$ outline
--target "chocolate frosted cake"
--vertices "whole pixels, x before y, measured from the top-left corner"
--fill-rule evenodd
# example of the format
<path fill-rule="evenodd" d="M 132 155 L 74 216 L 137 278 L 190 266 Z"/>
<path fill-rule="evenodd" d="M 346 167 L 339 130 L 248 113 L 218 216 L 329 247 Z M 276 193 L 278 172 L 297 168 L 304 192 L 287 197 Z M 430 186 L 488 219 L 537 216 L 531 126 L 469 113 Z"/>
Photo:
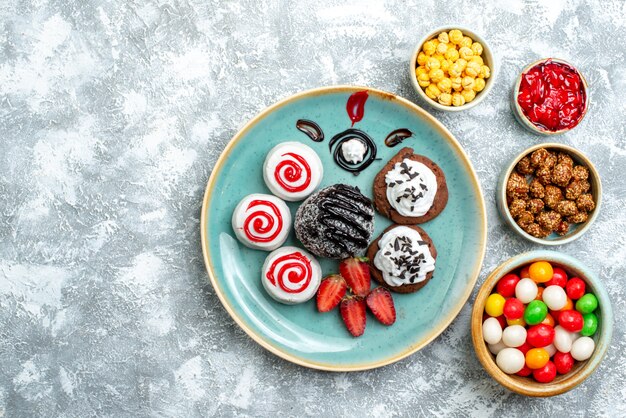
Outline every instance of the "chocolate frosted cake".
<path fill-rule="evenodd" d="M 370 199 L 360 193 L 358 188 L 342 184 L 337 184 L 325 188 L 310 196 L 299 208 L 296 214 L 294 226 L 297 237 L 307 249 L 317 256 L 338 259 L 362 254 L 367 247 L 373 233 L 374 225 L 374 212 L 373 205 Z"/>

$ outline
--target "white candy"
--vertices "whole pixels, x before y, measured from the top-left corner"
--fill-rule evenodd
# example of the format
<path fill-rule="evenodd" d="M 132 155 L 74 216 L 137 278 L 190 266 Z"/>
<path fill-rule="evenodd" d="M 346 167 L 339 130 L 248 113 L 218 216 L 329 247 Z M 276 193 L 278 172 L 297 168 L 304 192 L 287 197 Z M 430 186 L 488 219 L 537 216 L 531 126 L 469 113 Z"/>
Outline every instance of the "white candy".
<path fill-rule="evenodd" d="M 567 300 L 567 296 L 565 291 L 561 286 L 552 285 L 545 288 L 543 292 L 542 297 L 543 301 L 545 302 L 549 309 L 554 310 L 560 310 L 566 306 Z"/>
<path fill-rule="evenodd" d="M 525 361 L 525 357 L 523 353 L 519 350 L 515 348 L 505 348 L 500 351 L 496 357 L 496 362 L 499 368 L 504 372 L 508 374 L 514 374 L 520 371 L 524 367 Z"/>
<path fill-rule="evenodd" d="M 506 345 L 501 341 L 497 342 L 499 343 L 493 344 L 488 344 L 488 347 L 491 353 L 495 355 L 497 355 L 502 349 L 506 348 Z"/>
<path fill-rule="evenodd" d="M 502 337 L 502 329 L 500 324 L 498 320 L 494 317 L 490 317 L 484 321 L 482 328 L 484 340 L 489 344 L 495 344 L 501 341 Z"/>
<path fill-rule="evenodd" d="M 595 347 L 595 343 L 593 339 L 586 336 L 584 336 L 579 338 L 572 344 L 571 353 L 570 353 L 575 360 L 582 361 L 589 359 L 593 353 Z"/>
<path fill-rule="evenodd" d="M 581 337 L 583 336 L 578 332 L 569 332 L 570 336 L 572 343 L 573 343 Z"/>
<path fill-rule="evenodd" d="M 513 325 L 505 328 L 502 335 L 502 340 L 505 345 L 509 347 L 517 347 L 521 346 L 525 342 L 527 335 L 527 331 L 523 326 L 519 325 Z"/>
<path fill-rule="evenodd" d="M 551 358 L 557 351 L 557 350 L 554 344 L 550 344 L 550 345 L 543 347 L 548 353 Z"/>
<path fill-rule="evenodd" d="M 553 343 L 557 350 L 561 352 L 566 353 L 570 352 L 572 345 L 572 338 L 569 331 L 568 331 L 561 326 L 559 325 L 555 327 L 555 335 Z"/>
<path fill-rule="evenodd" d="M 536 298 L 538 292 L 538 288 L 536 283 L 532 279 L 528 278 L 524 278 L 519 281 L 516 286 L 515 290 L 516 298 L 520 300 L 522 303 L 526 304 L 530 302 Z"/>

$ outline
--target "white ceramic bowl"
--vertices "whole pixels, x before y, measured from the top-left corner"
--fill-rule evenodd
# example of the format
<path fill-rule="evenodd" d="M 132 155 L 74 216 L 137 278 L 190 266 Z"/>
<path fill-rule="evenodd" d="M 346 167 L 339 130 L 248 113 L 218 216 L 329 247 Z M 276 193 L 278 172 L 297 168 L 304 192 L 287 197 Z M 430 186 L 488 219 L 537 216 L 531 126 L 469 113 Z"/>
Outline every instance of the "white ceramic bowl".
<path fill-rule="evenodd" d="M 437 28 L 430 32 L 419 41 L 414 51 L 409 64 L 409 76 L 412 84 L 415 90 L 427 104 L 439 110 L 451 112 L 456 112 L 469 109 L 477 105 L 484 100 L 493 86 L 497 71 L 495 60 L 491 49 L 485 39 L 469 29 L 454 25 Z M 423 44 L 427 41 L 437 37 L 440 32 L 453 30 L 451 29 L 458 29 L 465 35 L 469 36 L 473 41 L 480 42 L 483 47 L 483 52 L 482 57 L 485 65 L 489 66 L 491 73 L 490 77 L 486 81 L 485 87 L 482 91 L 477 93 L 475 99 L 470 102 L 458 107 L 452 106 L 445 106 L 430 98 L 426 95 L 424 89 L 419 86 L 415 72 L 417 65 L 417 57 L 422 48 Z"/>
<path fill-rule="evenodd" d="M 511 108 L 518 122 L 525 128 L 531 132 L 538 135 L 549 136 L 561 134 L 570 131 L 580 124 L 584 118 L 588 110 L 589 104 L 589 95 L 588 84 L 580 71 L 569 62 L 555 58 L 546 58 L 534 62 L 525 67 L 518 76 L 514 85 L 511 96 Z M 576 70 L 582 81 L 583 88 L 585 92 L 585 104 L 582 115 L 578 121 L 574 126 L 556 131 L 550 131 L 540 128 L 529 120 L 523 112 L 518 102 L 518 96 L 523 74 L 527 73 L 532 68 L 549 60 L 558 63 L 564 64 Z"/>

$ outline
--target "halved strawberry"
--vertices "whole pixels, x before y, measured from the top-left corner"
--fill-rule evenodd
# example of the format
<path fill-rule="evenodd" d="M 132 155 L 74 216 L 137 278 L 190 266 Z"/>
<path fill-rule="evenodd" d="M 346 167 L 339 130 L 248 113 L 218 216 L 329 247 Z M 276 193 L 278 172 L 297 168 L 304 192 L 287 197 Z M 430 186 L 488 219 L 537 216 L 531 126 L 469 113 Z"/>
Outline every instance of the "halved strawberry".
<path fill-rule="evenodd" d="M 367 263 L 368 259 L 364 257 L 353 257 L 345 259 L 340 263 L 339 268 L 340 274 L 346 281 L 348 286 L 356 296 L 364 297 L 369 293 L 371 285 L 371 281 L 369 267 Z"/>
<path fill-rule="evenodd" d="M 340 310 L 342 318 L 349 332 L 355 337 L 361 336 L 364 332 L 366 325 L 366 304 L 363 298 L 356 296 L 347 296 L 349 297 L 344 297 L 340 305 Z"/>
<path fill-rule="evenodd" d="M 319 312 L 327 312 L 335 308 L 341 301 L 345 294 L 347 289 L 347 285 L 344 279 L 339 274 L 334 274 L 323 279 L 318 289 L 317 296 L 317 307 Z"/>
<path fill-rule="evenodd" d="M 396 319 L 396 312 L 392 296 L 389 290 L 379 286 L 370 292 L 366 299 L 366 303 L 369 309 L 380 322 L 385 325 L 392 325 Z"/>

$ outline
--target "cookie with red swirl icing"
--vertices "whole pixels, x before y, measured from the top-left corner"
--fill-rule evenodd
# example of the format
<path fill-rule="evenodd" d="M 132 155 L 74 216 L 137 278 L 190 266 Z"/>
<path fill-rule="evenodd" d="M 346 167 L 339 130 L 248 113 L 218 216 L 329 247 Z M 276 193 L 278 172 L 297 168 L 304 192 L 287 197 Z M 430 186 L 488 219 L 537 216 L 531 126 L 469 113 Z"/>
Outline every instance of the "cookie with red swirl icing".
<path fill-rule="evenodd" d="M 243 198 L 234 210 L 232 217 L 232 227 L 238 240 L 249 248 L 271 251 L 281 246 L 286 240 L 291 229 L 292 219 L 289 209 L 284 201 L 272 195 L 266 194 L 252 194 Z"/>
<path fill-rule="evenodd" d="M 262 284 L 270 296 L 277 301 L 286 304 L 296 304 L 305 302 L 312 298 L 316 293 L 321 281 L 322 272 L 319 263 L 311 254 L 304 250 L 296 247 L 286 246 L 275 250 L 267 256 L 262 269 Z"/>
<path fill-rule="evenodd" d="M 267 186 L 273 194 L 287 201 L 299 201 L 304 199 L 312 193 L 319 185 L 323 176 L 323 167 L 320 159 L 316 152 L 307 145 L 297 142 L 284 142 L 276 146 L 269 151 L 264 162 L 263 171 L 264 180 Z"/>

